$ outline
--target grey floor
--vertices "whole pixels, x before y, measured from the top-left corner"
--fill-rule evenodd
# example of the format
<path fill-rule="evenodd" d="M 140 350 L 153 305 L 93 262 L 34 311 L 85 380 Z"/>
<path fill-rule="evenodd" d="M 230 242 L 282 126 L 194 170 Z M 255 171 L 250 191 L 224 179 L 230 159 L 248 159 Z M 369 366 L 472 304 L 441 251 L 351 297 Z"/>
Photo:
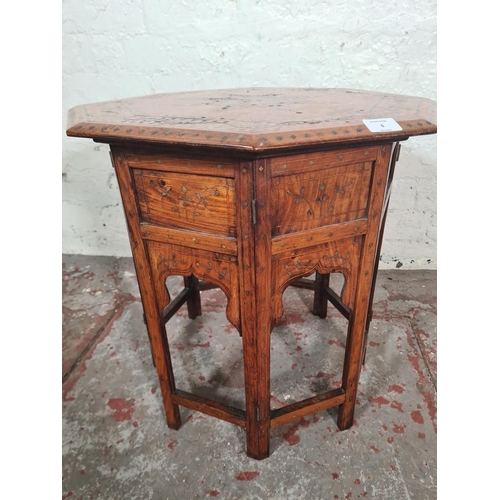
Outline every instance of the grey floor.
<path fill-rule="evenodd" d="M 436 498 L 436 273 L 432 271 L 382 271 L 379 277 L 366 363 L 362 371 L 354 427 L 340 433 L 336 426 L 336 409 L 326 410 L 272 430 L 271 457 L 261 462 L 246 457 L 244 431 L 238 427 L 181 407 L 182 427 L 177 432 L 166 427 L 156 373 L 153 367 L 132 260 L 106 257 L 63 256 L 63 499 L 340 499 L 353 498 L 423 500 Z M 312 291 L 289 288 L 284 295 L 285 315 L 272 334 L 272 408 L 278 408 L 340 385 L 346 328 L 346 322 L 331 305 L 325 321 L 311 315 Z M 167 326 L 178 388 L 244 408 L 244 390 L 241 338 L 225 317 L 226 298 L 219 289 L 202 292 L 203 317 L 190 321 L 183 307 Z M 172 292 L 180 289 L 180 278 L 169 278 Z"/>

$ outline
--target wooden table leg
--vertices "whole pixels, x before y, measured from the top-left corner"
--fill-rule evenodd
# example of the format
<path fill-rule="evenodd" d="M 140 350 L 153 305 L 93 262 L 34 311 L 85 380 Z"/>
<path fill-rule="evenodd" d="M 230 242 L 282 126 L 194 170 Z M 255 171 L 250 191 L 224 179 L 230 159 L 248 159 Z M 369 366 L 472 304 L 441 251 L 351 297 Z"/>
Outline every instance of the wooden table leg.
<path fill-rule="evenodd" d="M 363 365 L 365 364 L 369 330 L 373 315 L 373 304 L 381 252 L 390 198 L 392 181 L 394 176 L 395 166 L 398 161 L 401 147 L 400 143 L 394 143 L 392 153 L 387 183 L 386 194 L 383 205 L 383 212 L 379 230 L 375 263 L 372 281 L 367 320 L 365 330 L 364 338 L 363 361 Z"/>
<path fill-rule="evenodd" d="M 159 381 L 168 427 L 178 429 L 181 424 L 179 406 L 172 401 L 172 394 L 175 390 L 174 378 L 166 331 L 163 317 L 159 309 L 146 247 L 140 233 L 139 216 L 138 209 L 136 205 L 133 190 L 133 183 L 128 166 L 121 155 L 112 148 L 113 158 L 125 212 L 129 235 L 132 246 L 132 250 L 144 312 Z"/>
<path fill-rule="evenodd" d="M 324 319 L 327 315 L 327 310 L 328 302 L 327 298 L 326 289 L 329 285 L 330 278 L 330 274 L 321 274 L 318 272 L 316 272 L 314 284 L 314 302 L 313 309 L 312 313 Z"/>
<path fill-rule="evenodd" d="M 349 324 L 342 381 L 342 387 L 345 392 L 345 402 L 339 408 L 337 423 L 340 430 L 344 430 L 352 426 L 354 419 L 354 411 L 359 377 L 363 359 L 365 334 L 372 287 L 372 281 L 377 264 L 376 260 L 377 248 L 381 216 L 385 195 L 385 189 L 372 190 L 370 197 L 367 232 L 364 237 L 363 247 L 360 260 L 360 267 L 357 281 L 355 299 Z M 380 187 L 387 184 L 389 168 L 389 162 L 391 150 L 391 146 L 383 146 L 380 151 L 374 171 L 373 183 Z"/>
<path fill-rule="evenodd" d="M 187 300 L 188 318 L 193 319 L 202 314 L 200 296 L 200 289 L 199 280 L 193 275 L 184 277 L 184 284 L 186 288 L 189 288 L 190 292 Z"/>

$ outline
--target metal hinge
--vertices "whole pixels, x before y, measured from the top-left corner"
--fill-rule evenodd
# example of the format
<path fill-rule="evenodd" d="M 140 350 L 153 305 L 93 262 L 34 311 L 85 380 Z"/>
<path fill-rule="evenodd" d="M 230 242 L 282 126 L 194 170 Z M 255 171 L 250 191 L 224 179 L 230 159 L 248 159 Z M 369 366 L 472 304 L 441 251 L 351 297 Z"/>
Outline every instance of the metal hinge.
<path fill-rule="evenodd" d="M 256 224 L 257 223 L 256 208 L 256 200 L 252 200 L 251 203 L 252 220 L 252 224 Z"/>

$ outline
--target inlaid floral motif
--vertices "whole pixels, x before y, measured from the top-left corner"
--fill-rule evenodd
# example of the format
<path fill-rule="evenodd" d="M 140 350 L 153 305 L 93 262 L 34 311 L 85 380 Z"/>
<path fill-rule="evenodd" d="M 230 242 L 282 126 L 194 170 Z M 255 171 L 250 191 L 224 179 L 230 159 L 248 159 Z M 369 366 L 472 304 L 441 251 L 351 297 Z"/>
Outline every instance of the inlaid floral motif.
<path fill-rule="evenodd" d="M 210 275 L 210 273 L 214 273 L 218 275 L 218 280 L 226 280 L 230 284 L 231 282 L 229 276 L 229 269 L 225 267 L 221 269 L 214 267 L 212 261 L 208 261 L 206 265 L 200 262 L 201 260 L 196 262 L 192 265 L 198 270 L 197 275 Z M 156 267 L 158 269 L 163 268 L 169 271 L 177 271 L 181 268 L 186 268 L 188 264 L 186 260 L 179 260 L 173 252 L 171 257 L 167 259 L 163 254 L 159 254 L 159 260 Z"/>
<path fill-rule="evenodd" d="M 332 194 L 326 194 L 327 186 L 323 183 L 319 184 L 318 189 L 319 191 L 316 197 L 312 200 L 307 199 L 305 195 L 305 186 L 302 186 L 299 193 L 294 193 L 289 189 L 285 190 L 288 195 L 294 197 L 297 205 L 302 202 L 308 205 L 307 215 L 312 217 L 313 221 L 318 214 L 320 219 L 330 215 L 333 210 L 333 205 L 338 195 L 343 195 L 347 187 L 355 183 L 355 179 L 351 179 L 349 182 L 343 185 L 335 184 Z"/>
<path fill-rule="evenodd" d="M 161 193 L 161 196 L 173 204 L 171 208 L 172 211 L 177 213 L 180 219 L 183 213 L 186 220 L 190 218 L 193 220 L 200 216 L 200 209 L 208 207 L 207 199 L 220 195 L 220 191 L 216 188 L 213 192 L 203 193 L 194 192 L 194 195 L 188 194 L 189 190 L 186 186 L 182 185 L 179 193 L 176 198 L 172 190 L 172 186 L 168 186 L 165 181 L 161 180 L 155 181 L 150 179 L 150 185 L 156 190 Z"/>

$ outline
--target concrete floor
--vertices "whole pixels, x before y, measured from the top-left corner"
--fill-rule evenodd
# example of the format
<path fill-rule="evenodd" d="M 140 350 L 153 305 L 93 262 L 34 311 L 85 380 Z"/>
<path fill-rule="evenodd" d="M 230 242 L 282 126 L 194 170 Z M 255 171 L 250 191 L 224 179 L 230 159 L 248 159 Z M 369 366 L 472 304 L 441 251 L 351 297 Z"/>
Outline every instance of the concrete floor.
<path fill-rule="evenodd" d="M 166 426 L 155 368 L 153 367 L 132 260 L 107 257 L 63 256 L 63 499 L 76 499 L 272 499 L 436 499 L 436 273 L 432 271 L 380 271 L 366 363 L 362 372 L 354 427 L 341 433 L 336 426 L 336 408 L 321 412 L 272 430 L 271 456 L 262 462 L 249 459 L 245 453 L 245 435 L 241 428 L 181 407 L 183 426 L 176 432 Z M 328 319 L 322 320 L 308 313 L 312 305 L 312 291 L 289 288 L 284 295 L 285 317 L 272 333 L 272 408 L 276 408 L 339 386 L 347 323 L 330 305 Z M 241 338 L 225 318 L 225 297 L 219 289 L 202 292 L 203 317 L 190 321 L 184 306 L 167 325 L 178 388 L 244 408 L 244 390 Z M 173 294 L 180 289 L 180 278 L 168 278 Z"/>

